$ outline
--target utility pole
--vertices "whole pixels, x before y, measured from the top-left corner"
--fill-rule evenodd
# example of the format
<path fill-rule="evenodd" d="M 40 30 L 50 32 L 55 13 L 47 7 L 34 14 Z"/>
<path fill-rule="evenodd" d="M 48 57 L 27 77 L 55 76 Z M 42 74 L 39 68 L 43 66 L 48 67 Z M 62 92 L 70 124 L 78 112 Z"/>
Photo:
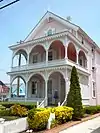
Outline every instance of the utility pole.
<path fill-rule="evenodd" d="M 0 7 L 0 10 L 5 8 L 21 0 L 15 0 L 11 2 Z M 3 2 L 5 0 L 0 0 L 0 2 Z"/>

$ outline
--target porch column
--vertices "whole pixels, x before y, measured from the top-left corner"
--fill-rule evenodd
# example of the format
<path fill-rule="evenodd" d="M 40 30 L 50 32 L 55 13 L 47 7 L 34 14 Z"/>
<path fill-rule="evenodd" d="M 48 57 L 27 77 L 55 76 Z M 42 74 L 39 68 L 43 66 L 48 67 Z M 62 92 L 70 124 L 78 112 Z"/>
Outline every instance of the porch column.
<path fill-rule="evenodd" d="M 78 52 L 76 52 L 76 59 L 77 57 L 76 62 L 78 66 Z"/>
<path fill-rule="evenodd" d="M 67 54 L 67 46 L 65 46 L 65 59 L 68 59 Z"/>
<path fill-rule="evenodd" d="M 48 63 L 48 48 L 46 51 L 46 66 Z"/>
<path fill-rule="evenodd" d="M 29 63 L 29 53 L 27 56 L 27 66 Z"/>
<path fill-rule="evenodd" d="M 65 97 L 67 98 L 68 92 L 70 87 L 69 86 L 69 82 L 67 77 L 65 80 L 65 95 L 66 93 Z"/>
<path fill-rule="evenodd" d="M 13 67 L 13 61 L 14 57 L 12 57 L 11 66 L 12 69 Z"/>
<path fill-rule="evenodd" d="M 47 106 L 47 86 L 48 80 L 45 80 L 45 106 Z"/>
<path fill-rule="evenodd" d="M 27 100 L 28 96 L 27 92 L 28 94 L 28 81 L 26 82 L 25 91 L 25 100 Z"/>

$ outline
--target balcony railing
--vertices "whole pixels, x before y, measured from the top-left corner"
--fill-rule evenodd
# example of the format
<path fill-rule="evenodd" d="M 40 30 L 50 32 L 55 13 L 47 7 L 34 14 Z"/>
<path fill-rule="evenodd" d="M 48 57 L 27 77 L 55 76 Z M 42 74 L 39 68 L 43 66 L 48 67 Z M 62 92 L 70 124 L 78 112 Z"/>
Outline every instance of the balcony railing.
<path fill-rule="evenodd" d="M 70 66 L 74 66 L 78 69 L 87 73 L 88 71 L 88 69 L 83 67 L 78 64 L 77 64 L 74 62 L 70 60 L 62 59 L 57 59 L 59 60 L 54 60 L 46 62 L 45 60 L 45 62 L 41 62 L 32 64 L 28 64 L 18 67 L 19 66 L 15 67 L 12 67 L 11 72 L 16 72 L 28 70 L 26 71 L 30 70 L 33 70 L 47 68 L 53 67 L 66 65 Z"/>

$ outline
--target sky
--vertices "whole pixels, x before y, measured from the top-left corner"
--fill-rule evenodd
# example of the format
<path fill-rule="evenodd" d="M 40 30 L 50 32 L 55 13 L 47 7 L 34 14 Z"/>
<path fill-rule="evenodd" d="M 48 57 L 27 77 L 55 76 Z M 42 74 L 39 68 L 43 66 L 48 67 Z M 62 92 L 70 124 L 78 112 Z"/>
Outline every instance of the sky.
<path fill-rule="evenodd" d="M 37 24 L 40 19 L 45 13 L 48 10 L 62 17 L 66 18 L 67 16 L 71 16 L 72 20 L 70 21 L 80 26 L 100 47 L 100 0 L 20 0 L 20 1 L 4 9 L 0 10 L 0 80 L 1 80 L 6 83 L 9 83 L 9 76 L 5 73 L 9 71 L 10 71 L 11 63 L 12 52 L 8 47 L 15 44 L 20 40 L 24 40 L 25 38 L 36 24 Z M 12 1 L 13 0 L 3 0 L 5 1 L 0 3 L 0 7 L 5 4 Z"/>

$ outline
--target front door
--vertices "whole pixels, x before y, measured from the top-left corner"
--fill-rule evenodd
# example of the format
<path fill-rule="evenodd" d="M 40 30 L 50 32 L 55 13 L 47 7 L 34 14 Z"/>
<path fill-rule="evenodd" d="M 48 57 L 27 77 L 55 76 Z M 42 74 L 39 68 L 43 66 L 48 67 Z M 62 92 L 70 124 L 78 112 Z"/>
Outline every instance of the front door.
<path fill-rule="evenodd" d="M 52 80 L 49 80 L 48 83 L 48 105 L 52 105 Z"/>

